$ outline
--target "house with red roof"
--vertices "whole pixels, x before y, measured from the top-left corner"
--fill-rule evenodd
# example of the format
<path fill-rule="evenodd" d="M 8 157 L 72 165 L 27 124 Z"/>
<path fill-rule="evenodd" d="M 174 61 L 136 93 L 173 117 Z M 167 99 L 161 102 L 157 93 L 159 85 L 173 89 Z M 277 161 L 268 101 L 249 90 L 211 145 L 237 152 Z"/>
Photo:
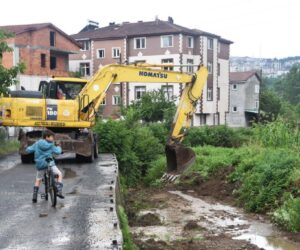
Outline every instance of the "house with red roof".
<path fill-rule="evenodd" d="M 19 89 L 21 86 L 28 90 L 37 90 L 41 80 L 44 80 L 54 75 L 59 76 L 69 76 L 69 54 L 79 53 L 80 46 L 74 39 L 52 24 L 50 23 L 41 23 L 37 24 L 17 25 L 4 26 L 0 26 L 0 29 L 14 34 L 14 37 L 7 40 L 8 45 L 13 48 L 13 52 L 3 54 L 2 62 L 5 67 L 10 67 L 15 65 L 20 62 L 24 62 L 26 69 L 24 73 L 19 75 L 19 84 L 15 87 Z"/>
<path fill-rule="evenodd" d="M 259 110 L 259 97 L 260 91 L 261 77 L 259 73 L 255 71 L 248 71 L 246 72 L 230 72 L 230 83 L 229 94 L 230 98 L 229 103 L 229 112 L 227 118 L 227 124 L 232 127 L 246 127 L 250 125 L 252 121 L 256 120 L 258 118 Z"/>

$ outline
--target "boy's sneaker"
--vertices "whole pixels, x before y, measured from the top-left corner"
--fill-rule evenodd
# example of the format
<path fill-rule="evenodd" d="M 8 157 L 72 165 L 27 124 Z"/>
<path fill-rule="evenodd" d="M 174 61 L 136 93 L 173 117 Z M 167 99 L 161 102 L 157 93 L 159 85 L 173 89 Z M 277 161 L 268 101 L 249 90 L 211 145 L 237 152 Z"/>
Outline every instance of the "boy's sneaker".
<path fill-rule="evenodd" d="M 57 182 L 57 197 L 62 198 L 60 199 L 64 199 L 64 197 L 62 193 L 62 190 L 63 184 L 59 182 Z"/>
<path fill-rule="evenodd" d="M 35 203 L 37 202 L 37 199 L 39 187 L 37 187 L 35 186 L 33 191 L 33 195 L 32 202 Z"/>

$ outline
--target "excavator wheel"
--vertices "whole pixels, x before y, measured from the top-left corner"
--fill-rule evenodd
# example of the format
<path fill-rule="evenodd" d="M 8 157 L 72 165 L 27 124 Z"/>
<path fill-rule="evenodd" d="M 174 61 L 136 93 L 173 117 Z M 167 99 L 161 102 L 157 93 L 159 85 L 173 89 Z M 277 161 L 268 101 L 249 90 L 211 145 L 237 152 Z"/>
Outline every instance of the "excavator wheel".
<path fill-rule="evenodd" d="M 171 174 L 175 174 L 178 175 L 182 173 L 194 162 L 196 157 L 194 151 L 190 148 L 186 147 L 179 143 L 177 144 L 170 145 L 168 144 L 166 145 L 165 150 L 167 161 L 167 172 Z"/>

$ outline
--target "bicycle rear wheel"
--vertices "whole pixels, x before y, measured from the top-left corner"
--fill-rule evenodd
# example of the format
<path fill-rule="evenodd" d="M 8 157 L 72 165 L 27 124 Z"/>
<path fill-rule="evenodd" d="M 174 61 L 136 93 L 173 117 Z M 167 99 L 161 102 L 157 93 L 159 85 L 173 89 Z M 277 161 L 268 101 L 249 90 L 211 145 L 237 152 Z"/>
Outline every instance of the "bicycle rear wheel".
<path fill-rule="evenodd" d="M 49 186 L 49 192 L 51 200 L 52 206 L 55 207 L 57 202 L 57 189 L 55 183 L 54 175 L 52 171 L 50 171 L 50 176 L 49 176 L 50 181 Z"/>

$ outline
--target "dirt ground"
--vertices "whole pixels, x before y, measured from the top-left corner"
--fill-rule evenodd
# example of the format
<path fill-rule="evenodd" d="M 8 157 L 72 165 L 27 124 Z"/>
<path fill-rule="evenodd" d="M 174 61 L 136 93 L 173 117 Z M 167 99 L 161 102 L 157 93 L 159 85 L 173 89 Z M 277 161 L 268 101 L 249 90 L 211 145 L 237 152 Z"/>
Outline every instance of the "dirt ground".
<path fill-rule="evenodd" d="M 129 190 L 129 194 L 127 195 L 125 205 L 134 241 L 140 249 L 147 250 L 173 249 L 178 250 L 208 249 L 219 250 L 239 250 L 246 249 L 250 250 L 259 249 L 287 249 L 289 250 L 300 249 L 300 245 L 295 245 L 288 242 L 300 242 L 300 234 L 281 233 L 279 240 L 276 234 L 275 241 L 270 240 L 271 248 L 267 245 L 253 244 L 253 242 L 246 238 L 238 239 L 235 237 L 244 233 L 255 224 L 258 228 L 265 227 L 267 232 L 272 225 L 267 223 L 267 216 L 244 214 L 242 210 L 234 207 L 235 202 L 232 191 L 237 187 L 227 183 L 225 177 L 228 173 L 217 173 L 211 180 L 204 180 L 199 177 L 193 177 L 193 181 L 192 186 L 184 184 L 179 185 L 167 185 L 162 188 L 148 188 L 140 187 L 136 189 Z M 275 248 L 275 244 L 279 244 L 279 246 L 287 246 L 287 248 Z"/>
<path fill-rule="evenodd" d="M 205 217 L 198 217 L 194 218 L 194 214 L 190 211 L 188 202 L 174 194 L 169 193 L 169 187 L 162 189 L 145 189 L 138 192 L 131 190 L 130 198 L 126 201 L 129 220 L 133 235 L 133 239 L 140 249 L 145 250 L 167 250 L 171 249 L 178 250 L 208 249 L 219 250 L 240 250 L 245 249 L 252 250 L 261 249 L 244 240 L 235 240 L 224 233 L 215 235 L 217 230 L 208 230 L 199 224 L 202 221 L 206 221 Z M 224 216 L 220 213 L 220 217 Z"/>

